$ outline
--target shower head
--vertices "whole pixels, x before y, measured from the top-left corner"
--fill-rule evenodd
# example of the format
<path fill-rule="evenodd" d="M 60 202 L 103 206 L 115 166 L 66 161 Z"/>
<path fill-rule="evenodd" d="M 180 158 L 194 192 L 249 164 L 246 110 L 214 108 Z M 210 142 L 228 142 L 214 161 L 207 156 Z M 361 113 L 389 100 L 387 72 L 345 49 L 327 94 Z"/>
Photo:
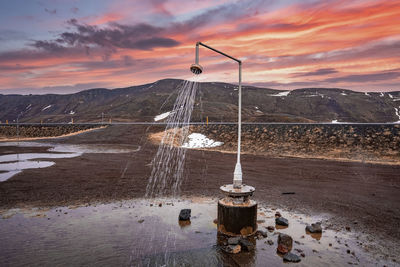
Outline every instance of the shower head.
<path fill-rule="evenodd" d="M 199 64 L 195 64 L 197 63 L 193 64 L 192 64 L 190 68 L 191 72 L 197 75 L 201 74 L 203 70 L 202 66 Z"/>

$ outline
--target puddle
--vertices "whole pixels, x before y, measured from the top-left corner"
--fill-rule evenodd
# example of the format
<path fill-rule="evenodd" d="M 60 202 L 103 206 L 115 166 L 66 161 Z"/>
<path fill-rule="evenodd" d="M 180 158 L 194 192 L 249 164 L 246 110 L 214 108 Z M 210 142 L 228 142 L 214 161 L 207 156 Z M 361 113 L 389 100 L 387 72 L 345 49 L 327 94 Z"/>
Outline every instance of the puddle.
<path fill-rule="evenodd" d="M 80 156 L 84 153 L 123 153 L 136 152 L 140 150 L 140 147 L 130 148 L 122 148 L 109 145 L 75 145 L 51 143 L 27 142 L 1 142 L 0 147 L 3 146 L 35 147 L 50 147 L 47 151 L 51 153 L 24 153 L 0 155 L 0 183 L 7 180 L 26 169 L 39 168 L 43 168 L 51 166 L 56 163 L 50 161 L 36 160 L 39 159 L 50 159 L 71 158 Z"/>
<path fill-rule="evenodd" d="M 18 153 L 20 154 L 16 154 L 2 155 L 0 157 L 0 163 L 13 162 L 17 162 L 35 159 L 46 158 L 55 158 L 70 158 L 79 156 L 83 153 Z M 1 170 L 3 168 L 1 167 L 0 167 Z"/>
<path fill-rule="evenodd" d="M 46 210 L 32 209 L 28 210 L 14 209 L 0 212 L 0 221 L 0 266 L 17 265 L 44 265 L 79 266 L 83 265 L 106 266 L 236 266 L 281 266 L 286 265 L 276 252 L 278 232 L 289 234 L 293 237 L 293 252 L 299 255 L 301 250 L 305 255 L 297 266 L 342 266 L 350 263 L 362 266 L 379 264 L 374 257 L 364 252 L 353 233 L 324 230 L 321 236 L 310 236 L 305 231 L 306 224 L 320 220 L 324 226 L 325 218 L 308 216 L 280 211 L 289 221 L 289 227 L 268 233 L 268 237 L 257 240 L 255 252 L 244 252 L 234 255 L 223 253 L 218 246 L 216 226 L 213 222 L 217 215 L 217 200 L 206 198 L 200 201 L 164 199 L 154 200 L 133 200 L 93 206 L 77 207 L 63 207 Z M 266 230 L 265 226 L 274 225 L 274 212 L 265 207 L 259 206 L 259 230 Z M 184 208 L 189 208 L 193 211 L 190 223 L 180 224 L 178 220 L 179 211 Z M 270 246 L 266 240 L 272 240 L 274 244 Z"/>

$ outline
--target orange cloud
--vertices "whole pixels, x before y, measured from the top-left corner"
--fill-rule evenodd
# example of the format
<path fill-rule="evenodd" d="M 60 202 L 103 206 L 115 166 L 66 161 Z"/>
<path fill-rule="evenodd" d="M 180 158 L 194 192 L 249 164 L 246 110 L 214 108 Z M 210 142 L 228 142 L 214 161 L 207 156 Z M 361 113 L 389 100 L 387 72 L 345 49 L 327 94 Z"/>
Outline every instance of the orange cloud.
<path fill-rule="evenodd" d="M 203 17 L 193 17 L 199 21 L 172 22 L 168 24 L 154 26 L 146 38 L 153 38 L 153 31 L 164 40 L 173 40 L 180 45 L 151 46 L 147 49 L 140 49 L 124 45 L 125 40 L 130 40 L 140 33 L 127 31 L 122 33 L 133 35 L 119 41 L 120 33 L 107 35 L 107 39 L 96 43 L 67 45 L 61 53 L 30 49 L 24 52 L 27 56 L 11 56 L 5 52 L 0 54 L 0 69 L 3 73 L 0 77 L 1 88 L 36 87 L 54 85 L 70 85 L 78 82 L 83 83 L 101 82 L 116 87 L 149 82 L 168 77 L 184 78 L 189 77 L 188 66 L 194 61 L 194 46 L 196 41 L 202 41 L 243 60 L 245 83 L 273 83 L 288 84 L 304 82 L 314 82 L 316 86 L 334 86 L 336 79 L 338 85 L 358 90 L 376 89 L 381 86 L 388 90 L 387 83 L 398 83 L 398 79 L 393 76 L 392 80 L 364 83 L 336 78 L 352 75 L 366 75 L 400 70 L 400 28 L 395 26 L 399 25 L 400 1 L 362 1 L 352 2 L 339 0 L 328 2 L 322 1 L 316 5 L 298 4 L 285 6 L 269 11 L 249 14 L 244 10 L 234 16 L 224 13 L 211 16 L 210 21 Z M 237 82 L 237 65 L 211 51 L 201 48 L 200 53 L 200 60 L 210 79 L 229 82 Z M 173 1 L 163 5 L 155 5 L 156 12 L 170 13 L 171 15 L 200 12 L 198 8 L 192 8 L 187 4 L 183 4 L 184 8 L 174 12 L 179 2 Z M 127 18 L 121 13 L 108 12 L 89 21 L 89 25 L 102 25 Z M 212 2 L 208 1 L 203 4 L 206 9 L 212 7 Z M 327 68 L 335 70 L 330 72 L 316 72 Z M 310 73 L 315 75 L 292 75 L 295 73 Z M 400 89 L 392 85 L 391 90 Z M 111 46 L 116 42 L 120 47 Z M 100 38 L 96 34 L 91 38 Z M 65 36 L 73 36 L 73 32 Z"/>

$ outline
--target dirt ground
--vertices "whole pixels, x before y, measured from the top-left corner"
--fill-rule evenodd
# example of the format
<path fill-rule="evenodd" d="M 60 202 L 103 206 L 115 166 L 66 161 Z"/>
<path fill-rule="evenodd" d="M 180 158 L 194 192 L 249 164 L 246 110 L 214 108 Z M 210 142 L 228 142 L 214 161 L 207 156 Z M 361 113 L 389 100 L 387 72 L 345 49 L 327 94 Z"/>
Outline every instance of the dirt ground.
<path fill-rule="evenodd" d="M 324 226 L 343 230 L 347 226 L 353 232 L 365 234 L 379 243 L 372 248 L 366 247 L 392 259 L 399 261 L 400 225 L 400 165 L 390 165 L 335 161 L 316 159 L 284 158 L 247 154 L 242 156 L 243 179 L 245 183 L 256 187 L 255 199 L 261 203 L 277 208 L 299 211 L 308 214 L 330 214 L 333 218 Z M 121 154 L 84 154 L 78 158 L 55 159 L 56 164 L 50 168 L 24 170 L 23 172 L 0 184 L 0 209 L 31 206 L 49 206 L 82 204 L 143 197 L 151 169 L 150 163 L 158 147 L 147 139 L 148 134 L 162 130 L 161 126 L 116 125 L 103 129 L 55 140 L 59 143 L 82 144 L 103 144 L 130 145 L 134 148 L 140 145 L 141 151 Z M 187 152 L 186 169 L 186 178 L 182 187 L 182 195 L 220 196 L 219 186 L 231 182 L 236 158 L 236 154 L 199 150 L 191 150 Z M 0 155 L 9 153 L 18 149 L 21 153 L 21 148 L 11 147 L 0 147 Z M 37 149 L 25 148 L 27 153 Z M 294 192 L 294 194 L 281 194 L 286 192 Z"/>

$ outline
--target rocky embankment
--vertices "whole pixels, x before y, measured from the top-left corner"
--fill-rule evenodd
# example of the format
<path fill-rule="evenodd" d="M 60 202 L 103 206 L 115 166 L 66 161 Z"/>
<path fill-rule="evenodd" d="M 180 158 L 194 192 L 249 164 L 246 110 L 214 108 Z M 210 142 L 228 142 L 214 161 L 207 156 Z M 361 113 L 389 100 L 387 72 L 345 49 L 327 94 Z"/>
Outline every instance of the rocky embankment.
<path fill-rule="evenodd" d="M 19 138 L 34 138 L 55 137 L 75 133 L 84 131 L 99 127 L 96 125 L 66 125 L 62 126 L 56 125 L 18 125 L 18 134 Z M 17 139 L 17 125 L 4 125 L 0 127 L 0 140 Z"/>
<path fill-rule="evenodd" d="M 320 124 L 311 124 L 305 125 L 300 124 L 284 125 L 277 124 L 261 125 L 242 125 L 242 151 L 246 153 L 264 154 L 272 156 L 318 158 L 345 160 L 394 164 L 400 164 L 400 125 L 379 125 L 335 124 L 328 125 Z M 237 145 L 237 125 L 210 125 L 206 126 L 193 126 L 190 131 L 201 133 L 214 140 L 225 142 L 222 146 L 212 149 L 224 151 L 236 151 Z"/>

